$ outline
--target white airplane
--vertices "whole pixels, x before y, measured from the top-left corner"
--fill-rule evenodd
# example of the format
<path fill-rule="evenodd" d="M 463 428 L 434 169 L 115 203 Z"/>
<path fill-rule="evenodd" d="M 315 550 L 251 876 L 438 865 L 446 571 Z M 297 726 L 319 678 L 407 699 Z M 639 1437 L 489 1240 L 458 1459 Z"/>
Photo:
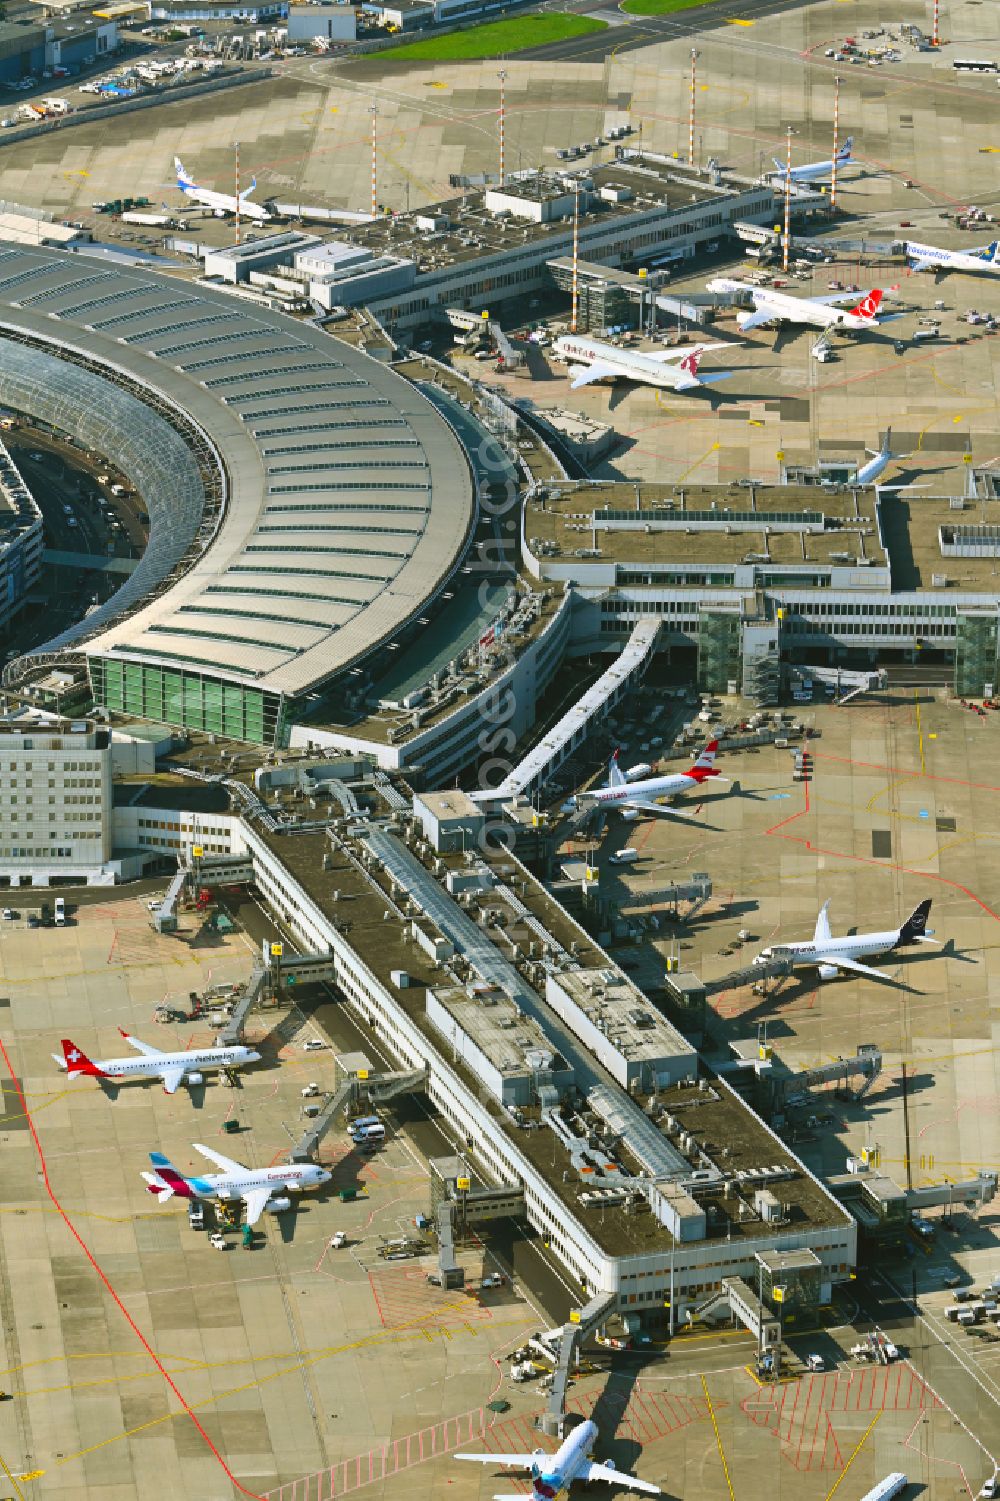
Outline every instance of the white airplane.
<path fill-rule="evenodd" d="M 331 1180 L 331 1172 L 316 1165 L 296 1163 L 252 1170 L 196 1142 L 194 1148 L 222 1169 L 221 1173 L 186 1178 L 176 1170 L 164 1154 L 157 1152 L 149 1153 L 155 1171 L 141 1173 L 149 1191 L 163 1204 L 175 1195 L 189 1199 L 207 1199 L 228 1202 L 241 1199 L 246 1203 L 246 1225 L 253 1226 L 264 1212 L 281 1213 L 291 1208 L 291 1198 L 274 1191 L 284 1189 L 291 1193 L 317 1187 Z"/>
<path fill-rule="evenodd" d="M 174 162 L 178 189 L 195 202 L 210 208 L 217 216 L 236 215 L 238 205 L 240 215 L 260 223 L 268 222 L 274 217 L 268 210 L 250 200 L 250 196 L 257 187 L 255 177 L 249 187 L 236 196 L 222 193 L 200 187 L 186 171 L 179 158 L 175 157 Z"/>
<path fill-rule="evenodd" d="M 761 288 L 728 278 L 716 278 L 706 284 L 707 290 L 718 292 L 738 292 L 750 294 L 755 309 L 752 313 L 742 312 L 736 317 L 742 333 L 767 323 L 795 323 L 825 328 L 840 327 L 855 330 L 867 330 L 879 326 L 876 316 L 883 298 L 883 290 L 877 288 L 861 297 L 854 307 L 847 309 L 838 308 L 837 304 L 856 298 L 858 293 L 838 293 L 817 298 L 800 298 L 768 288 Z"/>
<path fill-rule="evenodd" d="M 792 167 L 789 174 L 786 163 L 775 157 L 773 161 L 782 182 L 788 176 L 792 182 L 807 182 L 831 176 L 833 167 L 833 159 Z M 845 166 L 853 164 L 852 153 L 853 137 L 849 137 L 838 151 L 836 157 L 838 171 Z"/>
<path fill-rule="evenodd" d="M 810 966 L 818 968 L 820 978 L 832 979 L 841 971 L 877 979 L 888 978 L 882 971 L 858 962 L 861 956 L 884 954 L 913 943 L 933 943 L 932 931 L 926 927 L 932 899 L 923 900 L 899 929 L 880 932 L 871 932 L 836 938 L 832 937 L 828 913 L 829 901 L 824 904 L 818 916 L 813 940 L 768 946 L 752 962 L 762 965 L 774 960 L 790 959 L 794 967 Z"/>
<path fill-rule="evenodd" d="M 863 486 L 876 484 L 890 462 L 910 456 L 891 452 L 891 428 L 887 428 L 881 449 L 877 451 L 866 448 L 865 452 L 870 456 L 870 460 L 859 468 L 852 483 Z"/>
<path fill-rule="evenodd" d="M 530 1454 L 459 1453 L 455 1455 L 456 1460 L 498 1465 L 529 1472 L 532 1483 L 532 1501 L 552 1501 L 575 1482 L 585 1484 L 600 1481 L 656 1495 L 662 1494 L 657 1486 L 618 1471 L 612 1463 L 597 1464 L 588 1457 L 598 1437 L 598 1428 L 592 1421 L 584 1421 L 574 1427 L 553 1456 L 540 1449 Z M 523 1496 L 496 1496 L 493 1501 L 525 1501 Z"/>
<path fill-rule="evenodd" d="M 142 1056 L 92 1060 L 68 1039 L 61 1039 L 63 1056 L 52 1054 L 53 1060 L 73 1078 L 83 1075 L 105 1079 L 114 1083 L 136 1078 L 161 1078 L 165 1093 L 173 1094 L 181 1084 L 200 1085 L 205 1071 L 239 1068 L 260 1061 L 261 1054 L 243 1045 L 194 1051 L 165 1052 L 141 1041 L 119 1028 L 122 1038 Z"/>
<path fill-rule="evenodd" d="M 726 781 L 714 767 L 719 742 L 715 739 L 709 742 L 688 771 L 633 781 L 629 782 L 619 766 L 617 750 L 609 763 L 609 779 L 607 785 L 584 795 L 582 800 L 598 807 L 617 808 L 630 822 L 643 814 L 688 817 L 692 815 L 678 808 L 662 806 L 656 799 L 674 795 L 700 786 L 710 779 Z"/>
<path fill-rule="evenodd" d="M 553 354 L 571 364 L 571 390 L 604 379 L 624 379 L 684 393 L 727 379 L 733 372 L 716 372 L 706 375 L 698 375 L 699 364 L 705 353 L 728 347 L 721 343 L 684 346 L 656 352 L 633 352 L 581 336 L 562 336 L 553 343 Z"/>
<path fill-rule="evenodd" d="M 972 251 L 951 251 L 907 240 L 905 244 L 905 254 L 914 271 L 939 271 L 960 270 L 972 272 L 987 272 L 1000 275 L 1000 239 L 986 246 Z"/>

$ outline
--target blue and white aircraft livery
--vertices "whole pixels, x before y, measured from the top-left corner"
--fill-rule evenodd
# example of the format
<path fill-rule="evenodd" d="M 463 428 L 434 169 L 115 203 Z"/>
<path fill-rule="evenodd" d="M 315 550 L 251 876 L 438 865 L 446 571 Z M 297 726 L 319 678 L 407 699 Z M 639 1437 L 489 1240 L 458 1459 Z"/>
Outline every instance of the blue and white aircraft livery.
<path fill-rule="evenodd" d="M 861 956 L 881 955 L 915 943 L 933 943 L 932 931 L 926 927 L 932 899 L 923 900 L 899 929 L 878 932 L 858 933 L 838 938 L 832 936 L 829 918 L 829 899 L 818 914 L 813 940 L 771 945 L 760 952 L 752 962 L 762 965 L 775 960 L 790 959 L 794 967 L 816 967 L 822 979 L 834 978 L 842 971 L 868 978 L 888 979 L 884 972 L 859 962 Z"/>
<path fill-rule="evenodd" d="M 598 1437 L 598 1427 L 591 1421 L 585 1421 L 574 1427 L 555 1454 L 550 1455 L 541 1449 L 529 1454 L 458 1453 L 456 1460 L 491 1464 L 518 1469 L 530 1474 L 532 1485 L 532 1501 L 554 1501 L 575 1482 L 586 1484 L 596 1481 L 603 1481 L 622 1487 L 657 1495 L 662 1494 L 657 1486 L 620 1472 L 611 1463 L 597 1464 L 588 1457 Z M 525 1501 L 522 1496 L 494 1496 L 494 1501 Z"/>
<path fill-rule="evenodd" d="M 269 222 L 273 216 L 267 209 L 251 201 L 250 196 L 258 186 L 254 177 L 249 187 L 241 192 L 238 199 L 235 195 L 226 194 L 200 187 L 185 169 L 179 158 L 175 157 L 174 162 L 178 189 L 186 196 L 211 209 L 216 216 L 235 215 L 238 209 L 241 216 L 260 223 Z"/>
<path fill-rule="evenodd" d="M 830 177 L 833 169 L 833 159 L 792 167 L 789 174 L 787 164 L 782 162 L 777 158 L 772 158 L 781 180 L 790 177 L 791 182 L 807 182 Z M 853 163 L 852 153 L 853 137 L 849 137 L 838 151 L 836 157 L 838 172 L 844 167 Z"/>
<path fill-rule="evenodd" d="M 905 254 L 914 271 L 946 271 L 957 270 L 977 273 L 1000 274 L 1000 240 L 995 240 L 988 245 L 972 251 L 953 251 L 906 240 L 905 245 Z"/>

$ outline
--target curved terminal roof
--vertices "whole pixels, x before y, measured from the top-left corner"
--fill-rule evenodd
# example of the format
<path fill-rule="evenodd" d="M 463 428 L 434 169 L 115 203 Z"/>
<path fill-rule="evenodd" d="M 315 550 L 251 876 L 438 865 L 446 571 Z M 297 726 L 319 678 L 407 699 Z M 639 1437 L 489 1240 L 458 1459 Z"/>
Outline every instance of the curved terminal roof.
<path fill-rule="evenodd" d="M 314 327 L 186 281 L 60 252 L 0 246 L 0 338 L 28 338 L 144 385 L 151 401 L 179 408 L 202 432 L 226 469 L 228 493 L 221 525 L 200 556 L 171 586 L 87 642 L 87 652 L 163 661 L 246 681 L 271 691 L 299 695 L 331 678 L 392 637 L 442 589 L 462 555 L 475 518 L 470 467 L 453 429 L 418 390 L 387 367 Z M 160 461 L 158 479 L 130 455 L 120 422 L 109 423 L 103 444 L 91 424 L 77 435 L 123 465 L 149 503 L 151 529 L 145 577 L 150 587 L 176 567 L 180 532 L 190 535 L 188 468 Z M 28 371 L 20 353 L 20 390 L 66 374 L 64 408 L 73 410 L 73 365 Z M 72 421 L 55 422 L 50 399 L 37 413 L 73 433 Z M 170 497 L 181 480 L 185 496 Z"/>

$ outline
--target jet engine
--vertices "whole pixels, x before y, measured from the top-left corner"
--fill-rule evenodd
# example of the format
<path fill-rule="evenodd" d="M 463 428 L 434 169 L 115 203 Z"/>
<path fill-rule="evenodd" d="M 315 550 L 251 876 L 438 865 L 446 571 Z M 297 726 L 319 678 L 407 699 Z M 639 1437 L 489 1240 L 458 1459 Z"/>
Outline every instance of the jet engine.
<path fill-rule="evenodd" d="M 840 973 L 839 969 L 835 966 L 827 964 L 820 964 L 818 967 L 818 972 L 821 978 L 825 980 L 836 978 Z"/>
<path fill-rule="evenodd" d="M 188 1086 L 197 1086 L 204 1083 L 204 1075 L 200 1072 L 194 1071 L 186 1074 L 185 1081 Z"/>
<path fill-rule="evenodd" d="M 277 1196 L 269 1199 L 264 1207 L 269 1213 L 277 1214 L 289 1211 L 292 1207 L 292 1203 L 290 1198 L 286 1196 Z"/>

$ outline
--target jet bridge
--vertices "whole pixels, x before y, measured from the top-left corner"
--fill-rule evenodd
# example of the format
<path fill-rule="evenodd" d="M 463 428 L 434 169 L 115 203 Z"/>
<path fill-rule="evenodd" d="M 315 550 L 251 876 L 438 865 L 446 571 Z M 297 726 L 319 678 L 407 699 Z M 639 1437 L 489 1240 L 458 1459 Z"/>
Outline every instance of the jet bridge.
<path fill-rule="evenodd" d="M 882 1071 L 882 1054 L 876 1045 L 860 1045 L 855 1056 L 848 1058 L 842 1057 L 800 1072 L 783 1076 L 771 1074 L 764 1078 L 770 1093 L 772 1112 L 783 1108 L 790 1095 L 829 1083 L 848 1084 L 857 1077 L 861 1082 L 851 1090 L 854 1101 L 862 1101 L 869 1092 Z"/>
<path fill-rule="evenodd" d="M 696 1308 L 687 1310 L 689 1324 L 697 1319 L 707 1321 L 727 1309 L 732 1317 L 744 1325 L 757 1341 L 758 1350 L 762 1355 L 771 1357 L 770 1375 L 776 1379 L 780 1372 L 781 1327 L 779 1319 L 772 1313 L 748 1284 L 741 1277 L 723 1277 L 721 1281 L 721 1288 Z"/>
<path fill-rule="evenodd" d="M 349 1077 L 328 1096 L 318 1115 L 311 1120 L 309 1125 L 292 1150 L 290 1159 L 294 1162 L 315 1161 L 320 1143 L 335 1122 L 358 1105 L 362 1099 L 367 1099 L 372 1105 L 385 1103 L 401 1093 L 412 1093 L 424 1089 L 426 1082 L 426 1069 L 370 1075 L 367 1079 L 361 1080 L 355 1076 Z"/>
<path fill-rule="evenodd" d="M 575 1314 L 574 1318 L 556 1331 L 550 1331 L 547 1342 L 551 1344 L 558 1335 L 558 1350 L 546 1412 L 537 1419 L 539 1429 L 550 1436 L 562 1438 L 566 1415 L 565 1398 L 571 1371 L 579 1356 L 579 1349 L 584 1339 L 614 1312 L 617 1299 L 613 1292 L 597 1295 Z"/>

